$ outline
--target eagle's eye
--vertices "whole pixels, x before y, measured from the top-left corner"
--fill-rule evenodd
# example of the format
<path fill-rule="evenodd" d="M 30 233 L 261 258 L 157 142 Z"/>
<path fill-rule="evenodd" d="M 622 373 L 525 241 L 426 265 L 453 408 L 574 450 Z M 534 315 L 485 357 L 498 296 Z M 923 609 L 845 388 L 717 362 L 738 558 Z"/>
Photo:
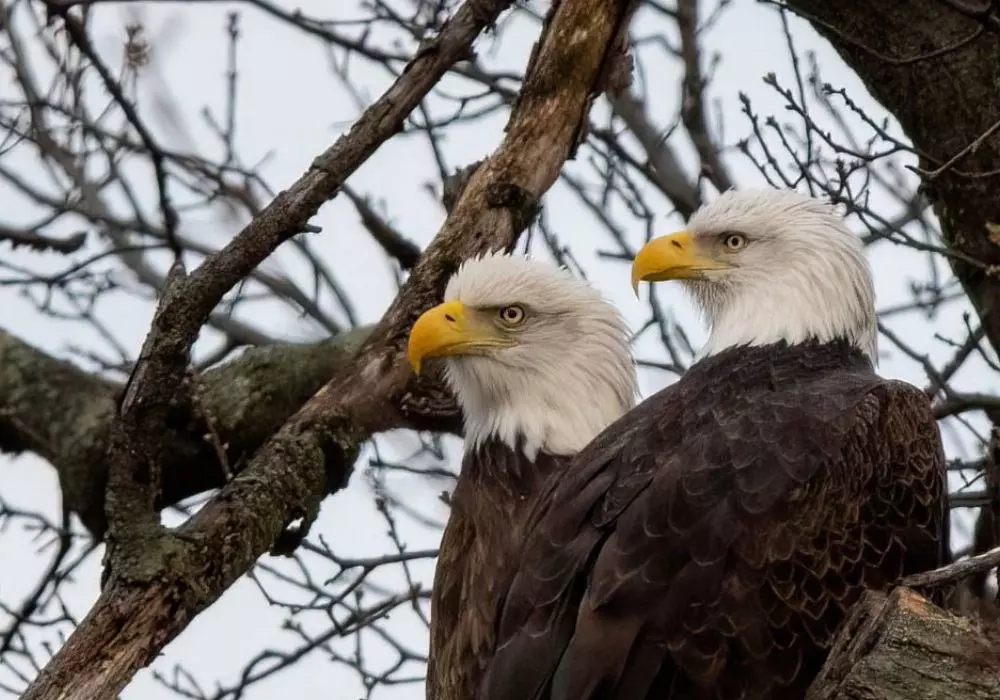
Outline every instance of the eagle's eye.
<path fill-rule="evenodd" d="M 499 318 L 506 326 L 516 326 L 523 322 L 525 315 L 523 307 L 516 305 L 502 307 L 499 311 Z"/>
<path fill-rule="evenodd" d="M 730 252 L 735 252 L 740 250 L 745 247 L 747 241 L 744 235 L 736 233 L 730 233 L 725 235 L 724 240 L 724 244 Z"/>

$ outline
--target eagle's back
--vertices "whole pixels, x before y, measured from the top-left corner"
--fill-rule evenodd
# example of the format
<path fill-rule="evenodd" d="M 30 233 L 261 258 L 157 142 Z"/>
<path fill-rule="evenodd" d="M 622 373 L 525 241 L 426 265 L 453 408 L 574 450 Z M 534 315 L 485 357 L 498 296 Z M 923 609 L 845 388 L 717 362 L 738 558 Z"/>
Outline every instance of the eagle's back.
<path fill-rule="evenodd" d="M 500 596 L 509 584 L 527 513 L 534 504 L 543 480 L 568 459 L 540 453 L 535 462 L 530 462 L 519 452 L 496 440 L 490 440 L 464 457 L 458 480 L 450 500 L 451 510 L 441 541 L 431 597 L 431 624 L 426 686 L 427 700 L 469 700 L 473 698 L 495 644 L 497 617 Z"/>
<path fill-rule="evenodd" d="M 862 355 L 844 343 L 735 349 L 707 359 L 605 431 L 566 468 L 566 475 L 545 497 L 525 530 L 526 546 L 507 595 L 500 622 L 499 645 L 480 696 L 484 700 L 585 699 L 748 700 L 799 698 L 822 664 L 837 626 L 865 588 L 884 589 L 906 574 L 935 567 L 941 560 L 945 538 L 944 465 L 939 435 L 926 396 L 911 386 L 879 378 Z"/>

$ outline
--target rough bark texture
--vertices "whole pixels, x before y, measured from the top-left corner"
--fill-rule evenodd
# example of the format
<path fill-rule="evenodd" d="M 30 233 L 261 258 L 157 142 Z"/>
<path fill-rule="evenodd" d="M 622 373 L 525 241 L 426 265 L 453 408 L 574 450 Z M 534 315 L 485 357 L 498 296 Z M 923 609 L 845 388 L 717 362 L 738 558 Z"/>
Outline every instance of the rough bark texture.
<path fill-rule="evenodd" d="M 935 606 L 909 589 L 898 588 L 888 595 L 871 592 L 856 606 L 842 628 L 826 665 L 809 690 L 806 700 L 993 700 L 1000 697 L 1000 659 L 992 643 L 972 620 L 954 615 Z"/>
<path fill-rule="evenodd" d="M 953 269 L 975 306 L 992 347 L 1000 351 L 1000 284 L 994 267 L 1000 264 L 1000 246 L 994 228 L 1000 221 L 1000 99 L 1000 15 L 994 3 L 977 0 L 786 0 L 785 4 L 808 21 L 827 38 L 849 66 L 855 70 L 873 96 L 898 119 L 921 158 L 927 194 L 942 225 L 945 240 L 960 255 L 950 260 Z"/>
<path fill-rule="evenodd" d="M 226 481 L 226 464 L 232 473 L 238 472 L 252 453 L 348 361 L 370 331 L 366 326 L 314 345 L 285 345 L 249 349 L 238 358 L 199 376 L 197 388 L 203 415 L 211 421 L 211 428 L 204 419 L 179 426 L 172 434 L 174 453 L 164 466 L 159 508 L 209 489 L 221 487 Z M 64 504 L 79 516 L 96 540 L 103 537 L 107 524 L 104 508 L 107 479 L 106 451 L 121 385 L 99 379 L 71 364 L 51 356 L 0 330 L 0 451 L 11 453 L 30 451 L 42 457 L 57 469 Z M 452 405 L 450 430 L 457 432 L 461 425 L 457 407 Z M 415 426 L 428 429 L 444 420 L 440 415 L 431 424 Z M 220 461 L 218 447 L 222 447 L 226 462 Z"/>
<path fill-rule="evenodd" d="M 324 496 L 347 482 L 359 444 L 374 432 L 408 423 L 414 415 L 436 414 L 435 406 L 414 382 L 401 352 L 412 320 L 439 299 L 446 280 L 462 260 L 481 252 L 513 245 L 575 147 L 593 97 L 611 61 L 632 7 L 627 0 L 564 0 L 552 6 L 500 148 L 475 171 L 441 231 L 423 255 L 398 296 L 358 353 L 259 449 L 247 467 L 226 484 L 209 503 L 176 532 L 155 531 L 149 523 L 149 483 L 155 483 L 165 451 L 137 440 L 155 420 L 169 420 L 183 400 L 197 402 L 196 392 L 163 383 L 179 379 L 177 358 L 186 352 L 182 340 L 195 318 L 199 326 L 226 288 L 210 271 L 229 281 L 244 274 L 245 259 L 227 263 L 226 257 L 255 250 L 245 229 L 228 248 L 167 289 L 112 428 L 108 497 L 110 570 L 106 586 L 90 614 L 23 696 L 24 700 L 115 697 L 133 675 L 273 546 L 284 546 L 290 523 L 300 518 L 312 522 Z M 260 215 L 270 223 L 257 226 L 258 233 L 274 243 L 270 226 L 297 229 L 332 192 L 324 175 L 310 171 L 304 178 Z M 465 4 L 430 47 L 431 55 L 457 57 L 455 41 L 472 42 L 467 30 L 470 17 L 485 26 L 496 14 L 485 13 L 483 0 Z M 282 219 L 283 206 L 299 207 Z M 185 304 L 184 295 L 195 295 L 197 304 Z M 166 397 L 151 390 L 158 386 L 168 389 Z M 323 160 L 315 168 L 340 166 Z M 419 68 L 414 64 L 399 80 Z"/>

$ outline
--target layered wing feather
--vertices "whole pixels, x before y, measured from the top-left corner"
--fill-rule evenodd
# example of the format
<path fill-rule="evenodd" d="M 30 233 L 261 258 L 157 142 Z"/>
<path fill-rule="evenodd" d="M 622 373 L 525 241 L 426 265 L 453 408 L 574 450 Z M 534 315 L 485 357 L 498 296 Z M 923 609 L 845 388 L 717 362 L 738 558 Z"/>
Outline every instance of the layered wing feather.
<path fill-rule="evenodd" d="M 912 386 L 880 379 L 846 346 L 811 346 L 745 349 L 705 360 L 681 380 L 632 411 L 583 451 L 545 495 L 526 527 L 527 540 L 504 603 L 496 650 L 480 693 L 481 700 L 586 699 L 729 700 L 799 697 L 823 661 L 837 625 L 865 588 L 885 588 L 906 574 L 938 565 L 944 540 L 943 454 L 927 398 Z"/>

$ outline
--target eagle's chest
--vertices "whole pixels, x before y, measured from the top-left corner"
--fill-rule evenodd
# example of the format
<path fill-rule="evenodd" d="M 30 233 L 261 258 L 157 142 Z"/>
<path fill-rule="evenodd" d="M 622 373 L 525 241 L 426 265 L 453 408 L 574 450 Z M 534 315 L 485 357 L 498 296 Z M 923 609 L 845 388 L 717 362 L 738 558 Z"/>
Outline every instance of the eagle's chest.
<path fill-rule="evenodd" d="M 485 443 L 478 451 L 466 456 L 458 482 L 451 498 L 451 512 L 442 538 L 432 595 L 431 624 L 431 647 L 428 668 L 428 697 L 437 700 L 472 698 L 494 646 L 500 592 L 508 587 L 521 546 L 524 524 L 545 481 L 560 464 L 560 458 L 542 455 L 532 463 L 500 442 Z"/>

